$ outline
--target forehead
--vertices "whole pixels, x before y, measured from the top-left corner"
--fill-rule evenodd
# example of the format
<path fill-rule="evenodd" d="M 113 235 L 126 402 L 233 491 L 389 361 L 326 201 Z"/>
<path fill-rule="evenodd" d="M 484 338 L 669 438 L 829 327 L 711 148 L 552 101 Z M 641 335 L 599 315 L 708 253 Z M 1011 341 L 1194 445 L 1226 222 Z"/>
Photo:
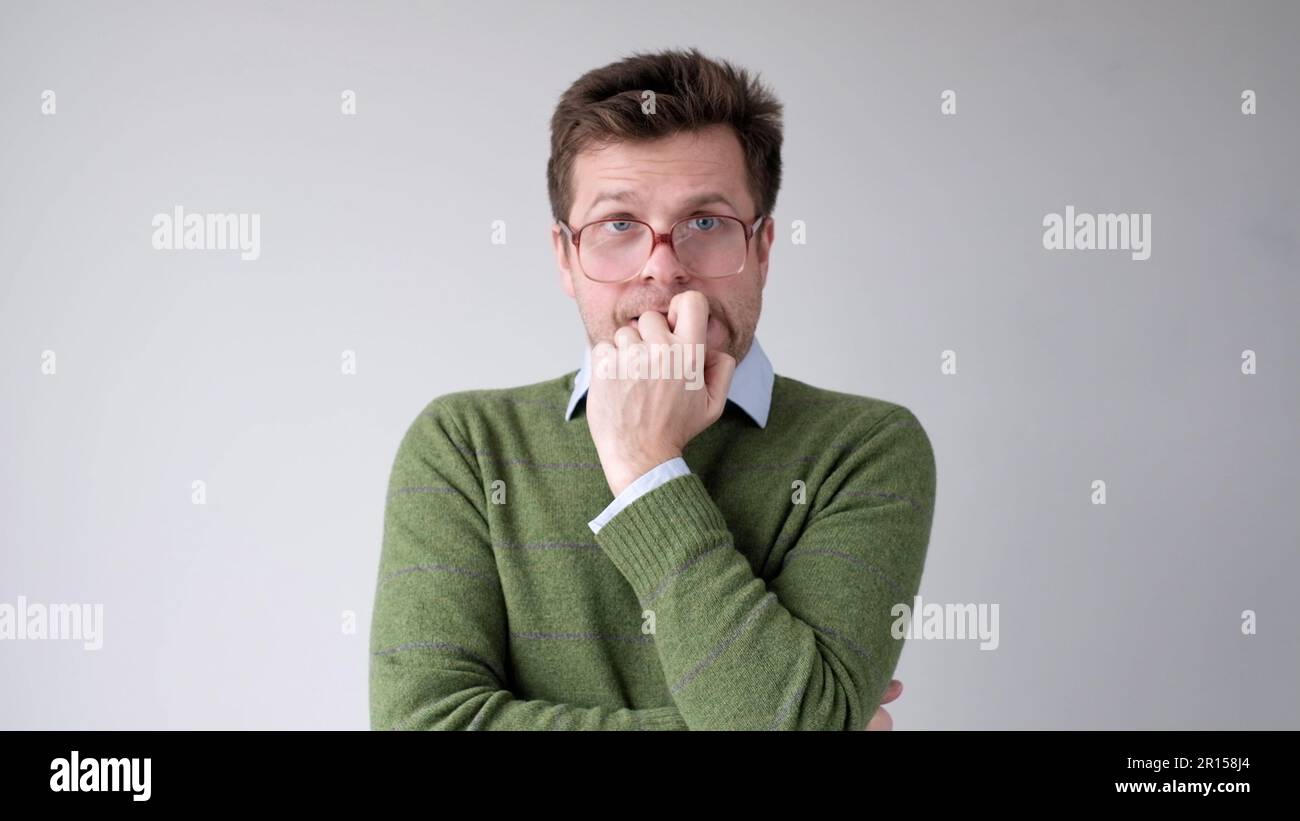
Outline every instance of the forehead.
<path fill-rule="evenodd" d="M 705 193 L 721 193 L 737 210 L 752 212 L 752 199 L 749 195 L 743 151 L 734 131 L 725 126 L 714 126 L 703 130 L 681 133 L 651 141 L 619 142 L 581 152 L 574 162 L 574 214 L 580 217 L 589 215 L 601 195 L 621 192 L 625 195 L 616 201 L 603 199 L 598 208 L 613 207 L 642 210 L 671 209 Z"/>

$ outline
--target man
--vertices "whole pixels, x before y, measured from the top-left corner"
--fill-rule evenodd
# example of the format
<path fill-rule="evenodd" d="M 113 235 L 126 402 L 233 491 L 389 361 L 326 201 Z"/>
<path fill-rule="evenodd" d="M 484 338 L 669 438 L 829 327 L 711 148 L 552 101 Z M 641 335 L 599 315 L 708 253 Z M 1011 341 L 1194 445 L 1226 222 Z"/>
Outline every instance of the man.
<path fill-rule="evenodd" d="M 371 639 L 371 721 L 385 729 L 888 729 L 891 717 L 879 707 L 899 694 L 892 676 L 903 642 L 891 634 L 893 603 L 911 603 L 919 587 L 932 520 L 937 476 L 930 441 L 918 420 L 904 405 L 820 389 L 775 373 L 754 336 L 774 235 L 772 214 L 780 181 L 781 105 L 749 74 L 690 50 L 637 55 L 586 74 L 565 92 L 554 115 L 548 178 L 555 223 L 552 234 L 561 285 L 576 302 L 590 342 L 580 371 L 516 389 L 459 392 L 434 399 L 406 431 L 392 468 Z"/>

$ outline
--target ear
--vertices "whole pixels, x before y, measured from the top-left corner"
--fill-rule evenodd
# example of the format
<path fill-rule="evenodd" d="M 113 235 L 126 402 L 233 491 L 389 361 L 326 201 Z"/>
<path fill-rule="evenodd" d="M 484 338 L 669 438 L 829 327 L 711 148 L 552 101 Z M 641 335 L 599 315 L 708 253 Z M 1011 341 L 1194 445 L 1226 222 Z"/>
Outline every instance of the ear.
<path fill-rule="evenodd" d="M 552 240 L 561 287 L 570 298 L 576 298 L 572 278 L 569 251 L 571 246 L 562 230 L 557 223 L 552 223 L 551 230 Z"/>
<path fill-rule="evenodd" d="M 769 216 L 761 225 L 759 240 L 756 251 L 760 278 L 760 287 L 765 287 L 767 278 L 771 246 L 774 240 L 775 222 L 773 218 Z"/>

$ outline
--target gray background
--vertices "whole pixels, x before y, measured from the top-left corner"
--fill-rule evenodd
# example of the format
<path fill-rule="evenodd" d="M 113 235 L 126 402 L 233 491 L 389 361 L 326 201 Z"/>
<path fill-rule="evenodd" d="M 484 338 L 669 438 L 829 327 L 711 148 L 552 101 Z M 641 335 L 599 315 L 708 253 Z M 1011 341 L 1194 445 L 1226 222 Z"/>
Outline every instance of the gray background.
<path fill-rule="evenodd" d="M 0 602 L 102 602 L 105 648 L 87 653 L 78 642 L 0 641 L 0 728 L 366 728 L 368 639 L 388 472 L 402 433 L 428 400 L 446 391 L 536 382 L 578 367 L 583 336 L 575 306 L 560 291 L 550 249 L 545 177 L 549 118 L 560 92 L 583 72 L 639 50 L 692 46 L 760 72 L 786 104 L 785 176 L 760 337 L 779 374 L 908 405 L 924 423 L 938 453 L 938 503 L 922 595 L 928 601 L 1000 604 L 1000 649 L 988 653 L 971 641 L 909 641 L 897 674 L 907 689 L 892 709 L 898 728 L 1300 728 L 1297 383 L 1300 13 L 1292 3 L 861 4 L 857 3 L 456 4 L 4 3 L 0 26 Z M 1139 263 L 1124 252 L 1044 252 L 1041 219 L 1072 204 L 1082 212 L 1151 212 L 1153 256 Z M 234 251 L 153 251 L 151 217 L 180 203 L 188 211 L 261 213 L 261 259 L 242 263 Z M 957 116 L 938 114 L 942 89 L 957 91 Z M 340 115 L 341 90 L 357 91 L 358 115 Z M 1258 612 L 1258 636 L 1241 635 L 1242 610 Z M 1244 348 L 1258 351 L 1258 375 L 1239 372 Z M 957 351 L 958 375 L 940 374 L 940 352 Z M 1092 480 L 1108 482 L 1108 505 L 1090 504 Z M 41 116 L 41 90 L 57 92 L 57 115 Z M 1240 114 L 1244 88 L 1258 93 L 1258 115 Z M 340 374 L 341 351 L 356 350 L 358 374 Z M 208 504 L 190 503 L 192 480 L 207 482 Z M 790 244 L 792 221 L 806 221 L 808 244 Z M 44 349 L 57 352 L 58 375 L 40 373 Z M 507 221 L 507 244 L 490 243 L 492 221 Z"/>

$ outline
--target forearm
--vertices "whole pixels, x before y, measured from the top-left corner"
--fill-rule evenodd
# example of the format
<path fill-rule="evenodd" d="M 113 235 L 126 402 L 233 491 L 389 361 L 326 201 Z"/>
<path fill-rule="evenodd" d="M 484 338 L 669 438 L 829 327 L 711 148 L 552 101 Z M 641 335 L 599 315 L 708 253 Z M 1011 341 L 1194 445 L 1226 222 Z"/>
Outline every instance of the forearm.
<path fill-rule="evenodd" d="M 875 705 L 866 703 L 871 684 L 865 670 L 866 659 L 846 660 L 822 652 L 816 627 L 796 618 L 751 570 L 746 560 L 732 545 L 725 521 L 705 493 L 698 477 L 691 475 L 668 482 L 640 499 L 603 528 L 597 540 L 634 588 L 643 607 L 655 613 L 657 646 L 671 694 L 692 729 L 830 729 L 865 726 Z"/>
<path fill-rule="evenodd" d="M 676 706 L 637 709 L 623 708 L 588 707 L 550 701 L 518 699 L 509 691 L 485 686 L 447 693 L 433 687 L 409 695 L 372 701 L 372 729 L 411 730 L 500 730 L 509 731 L 532 730 L 600 730 L 623 731 L 648 730 L 689 730 Z"/>
<path fill-rule="evenodd" d="M 640 497 L 602 527 L 596 539 L 636 592 L 642 607 L 655 613 L 657 647 L 670 691 L 690 729 L 862 729 L 876 711 L 901 654 L 902 642 L 891 634 L 893 603 L 910 600 L 918 588 L 929 530 L 934 481 L 928 441 L 896 428 L 852 457 L 861 470 L 846 470 L 843 487 L 827 488 L 824 504 L 785 556 L 781 571 L 769 581 L 756 577 L 747 558 L 735 549 L 727 523 L 696 474 L 677 478 Z M 921 465 L 919 485 L 888 485 L 891 476 L 907 476 L 908 462 Z M 853 489 L 849 480 L 860 486 L 892 487 L 894 492 L 874 493 Z"/>

